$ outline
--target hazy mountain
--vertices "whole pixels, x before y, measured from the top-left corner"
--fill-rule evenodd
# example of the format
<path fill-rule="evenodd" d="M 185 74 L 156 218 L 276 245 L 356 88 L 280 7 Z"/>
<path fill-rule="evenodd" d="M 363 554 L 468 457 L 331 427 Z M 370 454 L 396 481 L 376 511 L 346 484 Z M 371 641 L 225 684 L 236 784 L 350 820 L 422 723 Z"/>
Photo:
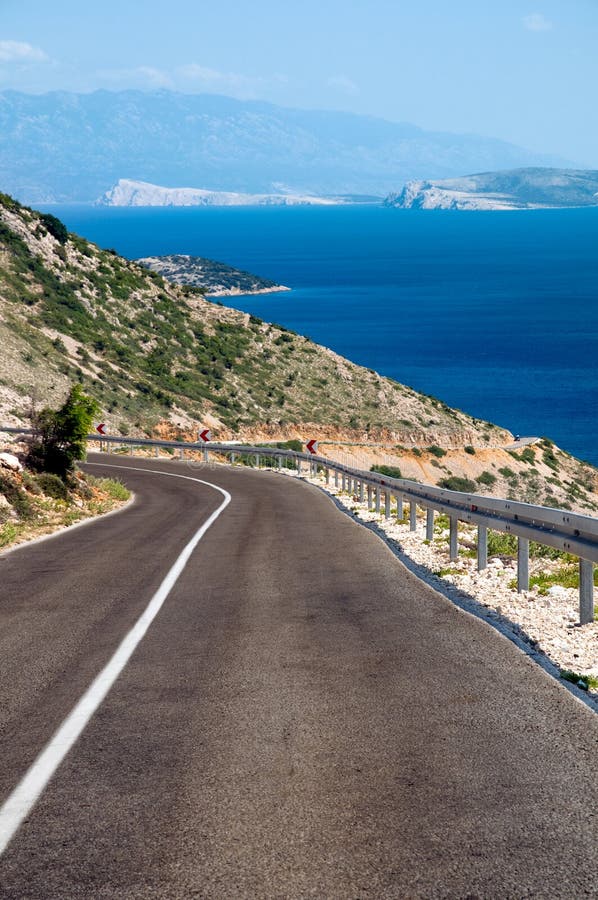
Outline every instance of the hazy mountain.
<path fill-rule="evenodd" d="M 257 193 L 375 194 L 383 196 L 412 178 L 446 178 L 467 172 L 537 165 L 563 165 L 565 161 L 535 154 L 502 141 L 471 135 L 427 132 L 415 126 L 349 113 L 287 109 L 266 103 L 209 95 L 189 95 L 166 91 L 148 93 L 132 91 L 79 94 L 58 92 L 36 95 L 0 91 L 0 187 L 28 203 L 82 201 L 94 201 L 122 177 L 166 186 L 199 185 L 209 190 Z"/>
<path fill-rule="evenodd" d="M 598 205 L 598 170 L 586 170 L 545 168 L 524 168 L 501 172 L 489 172 L 452 179 L 417 181 L 410 181 L 399 194 L 390 194 L 385 201 L 386 205 L 402 208 L 441 209 L 515 209 L 592 206 Z"/>

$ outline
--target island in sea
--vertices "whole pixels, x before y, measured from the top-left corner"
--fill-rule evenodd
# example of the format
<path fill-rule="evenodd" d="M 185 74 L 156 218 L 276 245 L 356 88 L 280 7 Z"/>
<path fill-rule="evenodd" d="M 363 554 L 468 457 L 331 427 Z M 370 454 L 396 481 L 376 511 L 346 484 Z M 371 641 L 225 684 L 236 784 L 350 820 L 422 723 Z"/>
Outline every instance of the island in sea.
<path fill-rule="evenodd" d="M 598 206 L 598 170 L 563 169 L 543 167 L 532 167 L 470 175 L 458 178 L 415 181 L 409 181 L 400 192 L 388 195 L 384 202 L 386 206 L 398 208 L 482 210 L 499 210 Z"/>
<path fill-rule="evenodd" d="M 198 288 L 207 296 L 212 297 L 270 293 L 290 290 L 290 288 L 220 262 L 204 258 L 182 254 L 174 254 L 141 258 L 136 260 L 138 264 L 159 274 L 167 280 L 175 284 Z"/>
<path fill-rule="evenodd" d="M 167 207 L 197 206 L 330 206 L 352 202 L 350 198 L 288 193 L 258 194 L 208 190 L 203 188 L 185 187 L 166 187 L 146 182 L 121 178 L 116 184 L 102 195 L 96 202 L 97 206 L 126 207 L 153 206 Z"/>

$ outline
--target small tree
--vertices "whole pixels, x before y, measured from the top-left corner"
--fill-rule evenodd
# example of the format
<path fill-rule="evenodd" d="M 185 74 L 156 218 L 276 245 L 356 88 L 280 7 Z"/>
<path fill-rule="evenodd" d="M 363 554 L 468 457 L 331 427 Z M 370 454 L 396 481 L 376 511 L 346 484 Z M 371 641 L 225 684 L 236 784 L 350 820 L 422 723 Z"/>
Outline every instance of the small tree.
<path fill-rule="evenodd" d="M 94 399 L 84 394 L 80 384 L 76 384 L 71 389 L 63 406 L 57 410 L 46 408 L 33 414 L 32 421 L 34 431 L 26 460 L 27 466 L 36 471 L 50 472 L 57 475 L 64 480 L 71 474 L 77 461 L 86 458 L 86 436 L 90 432 L 94 418 L 99 411 L 99 405 Z"/>
<path fill-rule="evenodd" d="M 40 220 L 51 235 L 62 244 L 66 244 L 68 237 L 68 232 L 66 227 L 62 221 L 52 214 L 47 213 L 40 215 Z"/>

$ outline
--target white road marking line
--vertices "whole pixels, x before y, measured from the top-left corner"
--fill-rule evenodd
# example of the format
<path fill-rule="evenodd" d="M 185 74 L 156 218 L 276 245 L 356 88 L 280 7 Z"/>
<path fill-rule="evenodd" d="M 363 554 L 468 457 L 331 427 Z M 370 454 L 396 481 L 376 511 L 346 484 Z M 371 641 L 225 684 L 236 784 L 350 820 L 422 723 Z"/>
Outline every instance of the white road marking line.
<path fill-rule="evenodd" d="M 124 638 L 114 654 L 67 717 L 0 809 L 0 855 L 2 854 L 37 801 L 60 765 L 81 734 L 125 667 L 183 571 L 193 551 L 203 536 L 232 500 L 231 495 L 221 487 L 198 478 L 139 467 L 119 466 L 109 466 L 103 463 L 91 463 L 102 467 L 123 468 L 191 480 L 209 486 L 224 495 L 223 501 L 198 530 L 184 548 L 162 582 L 139 619 Z"/>

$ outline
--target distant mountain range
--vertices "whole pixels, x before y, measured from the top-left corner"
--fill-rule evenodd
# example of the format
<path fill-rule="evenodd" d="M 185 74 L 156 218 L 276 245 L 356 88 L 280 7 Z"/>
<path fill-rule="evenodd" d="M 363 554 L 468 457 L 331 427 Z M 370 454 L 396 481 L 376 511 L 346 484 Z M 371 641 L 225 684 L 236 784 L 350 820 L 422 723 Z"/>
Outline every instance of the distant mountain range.
<path fill-rule="evenodd" d="M 288 109 L 261 102 L 210 95 L 189 95 L 162 90 L 155 92 L 126 91 L 79 94 L 58 91 L 37 96 L 10 91 L 0 92 L 0 188 L 27 203 L 94 201 L 122 178 L 165 186 L 200 185 L 208 190 L 255 194 L 286 193 L 320 195 L 372 194 L 382 197 L 411 179 L 455 177 L 466 171 L 486 171 L 526 166 L 568 165 L 568 161 L 531 152 L 493 138 L 426 131 L 410 124 L 389 122 L 374 117 L 337 112 Z"/>
<path fill-rule="evenodd" d="M 263 206 L 332 205 L 346 202 L 340 198 L 328 198 L 305 195 L 283 194 L 252 194 L 217 191 L 188 187 L 172 188 L 121 178 L 118 183 L 97 200 L 97 205 L 108 206 L 240 206 L 254 205 Z"/>
<path fill-rule="evenodd" d="M 487 209 L 518 209 L 593 206 L 598 205 L 598 171 L 549 168 L 523 168 L 509 171 L 489 172 L 457 178 L 439 180 L 409 181 L 400 193 L 389 195 L 385 201 L 386 205 L 398 208 L 482 210 Z"/>

